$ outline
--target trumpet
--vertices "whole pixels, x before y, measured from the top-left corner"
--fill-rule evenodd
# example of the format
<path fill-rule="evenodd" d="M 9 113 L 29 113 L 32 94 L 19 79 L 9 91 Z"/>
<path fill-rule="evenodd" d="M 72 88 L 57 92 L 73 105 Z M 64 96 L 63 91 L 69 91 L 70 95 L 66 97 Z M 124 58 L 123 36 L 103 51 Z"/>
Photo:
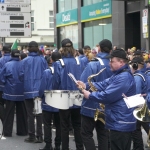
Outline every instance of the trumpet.
<path fill-rule="evenodd" d="M 88 77 L 88 82 L 90 86 L 90 89 L 89 90 L 93 92 L 93 91 L 97 91 L 96 86 L 95 88 L 91 81 L 92 78 L 99 75 L 101 73 L 106 69 L 106 67 L 102 69 L 96 74 L 93 74 Z M 98 109 L 97 108 L 94 115 L 94 119 L 95 121 L 100 120 L 102 123 L 106 124 L 105 123 L 104 113 Z M 105 105 L 100 103 L 100 106 L 104 112 L 105 106 Z"/>

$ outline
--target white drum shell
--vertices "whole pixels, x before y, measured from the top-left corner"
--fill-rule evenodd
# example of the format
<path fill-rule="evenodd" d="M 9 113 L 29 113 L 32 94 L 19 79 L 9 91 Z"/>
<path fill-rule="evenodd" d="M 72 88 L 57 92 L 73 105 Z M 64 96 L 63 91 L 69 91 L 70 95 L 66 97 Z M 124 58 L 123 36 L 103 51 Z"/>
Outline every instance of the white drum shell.
<path fill-rule="evenodd" d="M 50 91 L 45 91 L 45 102 L 49 105 L 55 108 L 62 109 L 69 109 L 69 107 L 72 107 L 74 105 L 81 106 L 82 100 L 81 102 L 81 97 L 79 101 L 78 99 L 79 96 L 77 95 L 82 95 L 78 92 L 80 91 L 76 91 L 62 90 L 52 90 Z"/>

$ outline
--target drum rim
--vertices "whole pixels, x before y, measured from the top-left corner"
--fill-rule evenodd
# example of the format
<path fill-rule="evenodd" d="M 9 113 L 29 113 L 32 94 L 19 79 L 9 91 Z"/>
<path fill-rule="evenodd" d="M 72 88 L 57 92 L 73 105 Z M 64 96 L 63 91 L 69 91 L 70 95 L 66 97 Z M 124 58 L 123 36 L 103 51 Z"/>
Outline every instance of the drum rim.
<path fill-rule="evenodd" d="M 81 93 L 77 90 L 45 90 L 44 93 Z"/>

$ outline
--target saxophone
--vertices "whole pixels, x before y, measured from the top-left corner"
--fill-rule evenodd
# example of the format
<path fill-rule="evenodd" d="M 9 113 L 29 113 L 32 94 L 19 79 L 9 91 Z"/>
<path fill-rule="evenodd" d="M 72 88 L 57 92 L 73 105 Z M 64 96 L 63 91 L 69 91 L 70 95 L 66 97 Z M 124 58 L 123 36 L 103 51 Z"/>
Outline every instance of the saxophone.
<path fill-rule="evenodd" d="M 101 73 L 106 69 L 106 67 L 102 69 L 96 74 L 93 74 L 88 77 L 88 82 L 90 87 L 89 91 L 93 91 L 91 92 L 97 91 L 96 87 L 94 87 L 93 83 L 91 81 L 92 78 L 99 75 Z M 94 119 L 95 121 L 100 120 L 104 125 L 105 123 L 104 113 L 102 112 L 98 109 L 97 108 L 94 115 Z M 104 112 L 105 107 L 103 103 L 102 105 L 100 102 L 100 106 Z"/>

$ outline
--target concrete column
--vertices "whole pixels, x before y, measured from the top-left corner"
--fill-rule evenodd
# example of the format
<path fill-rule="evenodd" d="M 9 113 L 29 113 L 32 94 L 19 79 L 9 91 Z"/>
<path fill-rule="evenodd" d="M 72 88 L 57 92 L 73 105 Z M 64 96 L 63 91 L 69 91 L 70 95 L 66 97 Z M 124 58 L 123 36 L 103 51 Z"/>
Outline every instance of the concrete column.
<path fill-rule="evenodd" d="M 83 34 L 82 29 L 81 16 L 81 4 L 82 4 L 81 0 L 78 0 L 78 48 L 82 48 L 83 46 L 82 42 L 83 44 L 83 37 L 82 39 L 83 35 L 82 32 Z"/>
<path fill-rule="evenodd" d="M 119 47 L 125 48 L 125 2 L 121 1 L 112 1 L 112 41 L 113 45 L 117 45 L 115 46 Z"/>

